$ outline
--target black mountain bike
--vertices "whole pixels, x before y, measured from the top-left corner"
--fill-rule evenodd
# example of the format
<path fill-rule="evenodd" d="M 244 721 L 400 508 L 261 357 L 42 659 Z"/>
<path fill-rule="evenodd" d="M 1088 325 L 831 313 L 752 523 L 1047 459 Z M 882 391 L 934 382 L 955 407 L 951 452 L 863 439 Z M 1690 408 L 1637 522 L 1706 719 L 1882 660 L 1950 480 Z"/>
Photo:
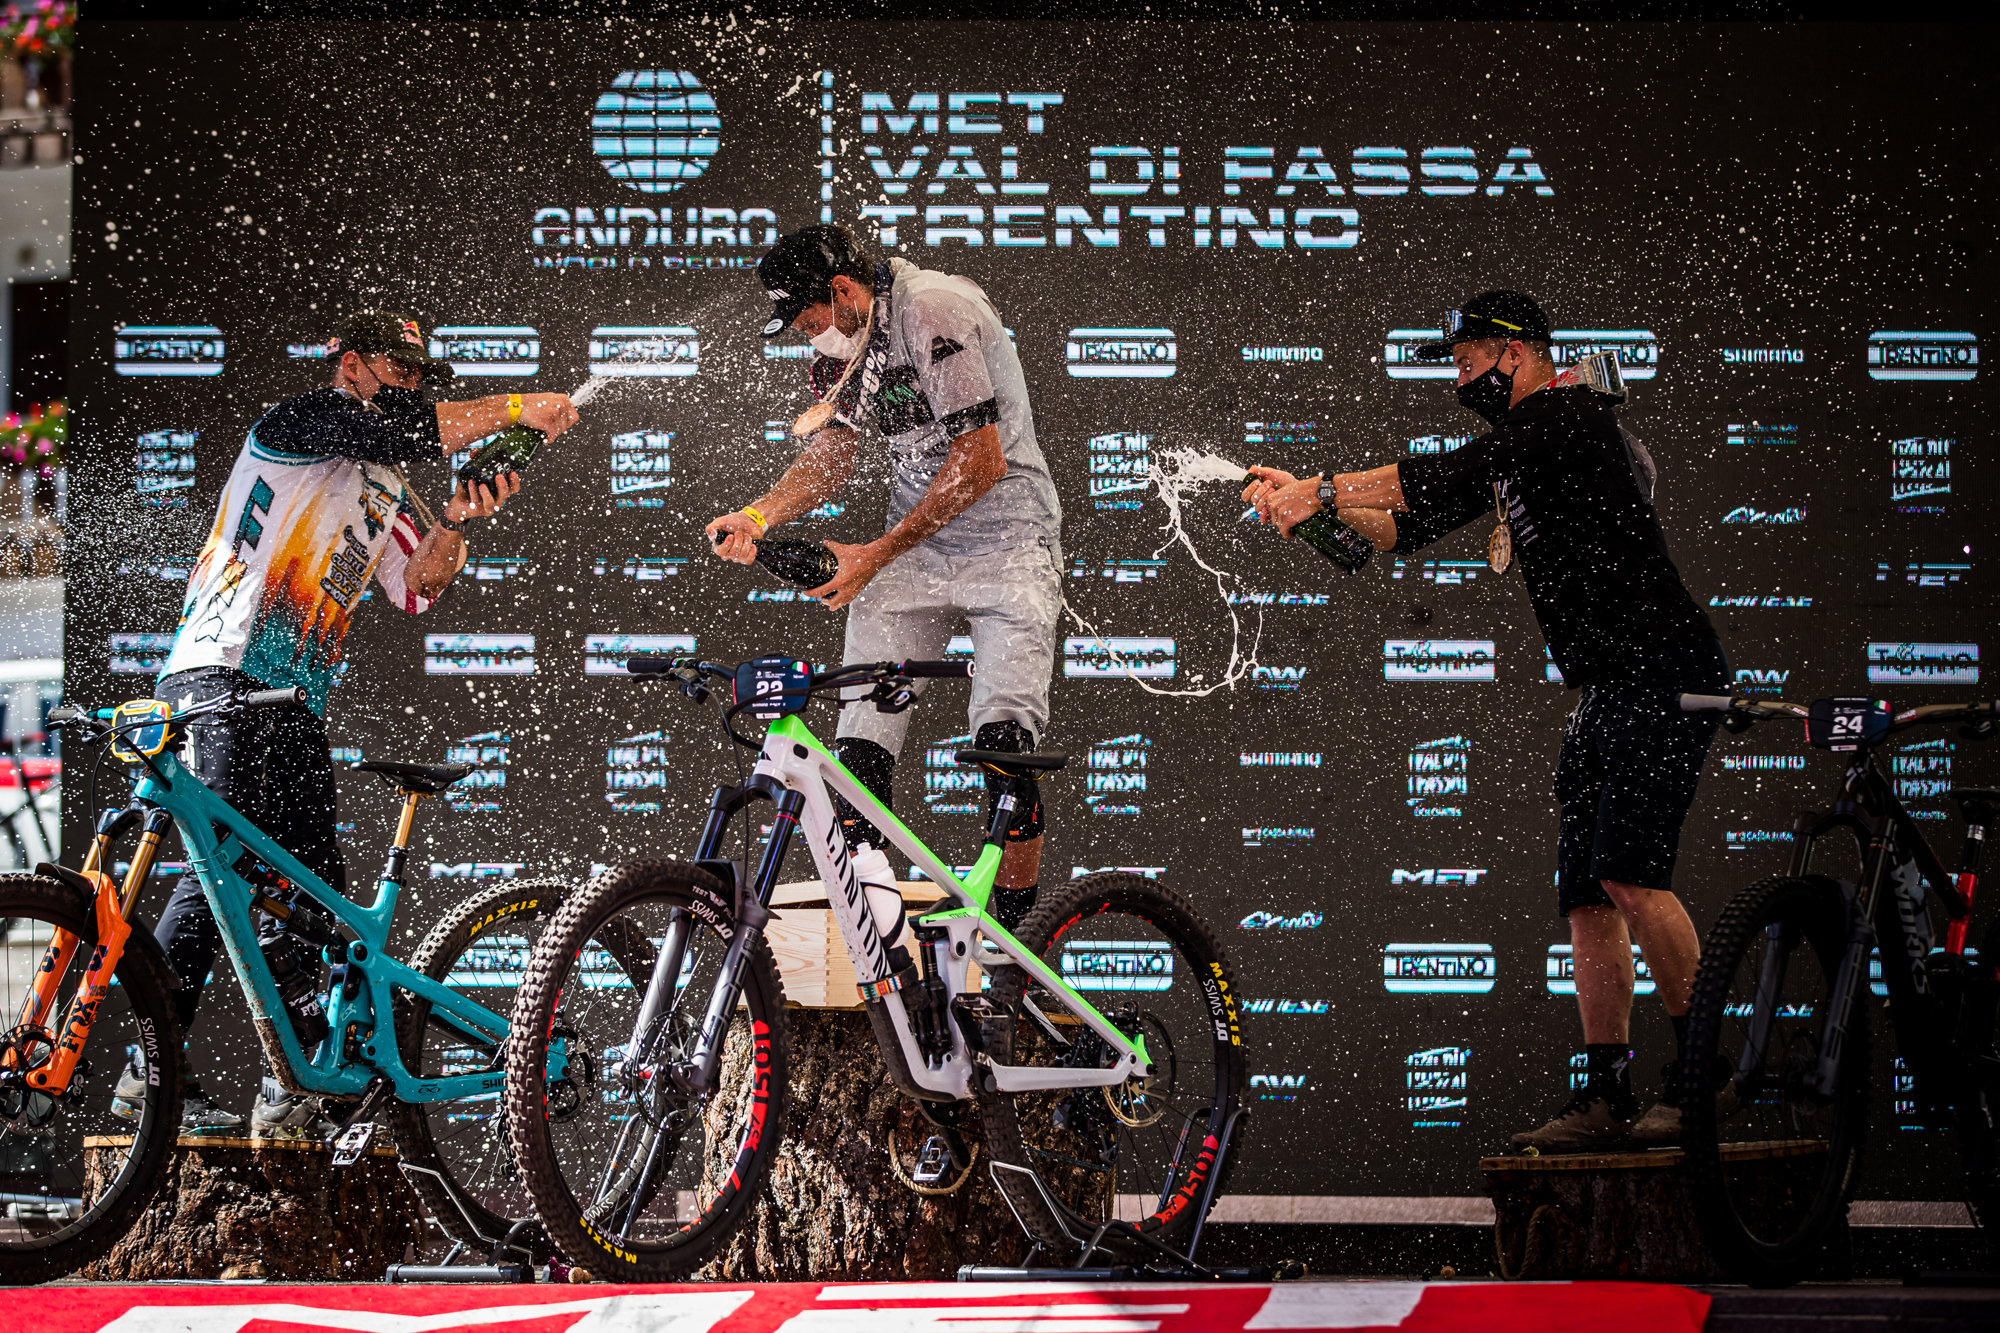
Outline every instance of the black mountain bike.
<path fill-rule="evenodd" d="M 1875 749 L 1897 733 L 1922 725 L 1958 724 L 1960 737 L 1984 741 L 2000 730 L 2000 702 L 1938 705 L 1895 711 L 1881 699 L 1835 698 L 1805 706 L 1739 697 L 1682 695 L 1683 710 L 1722 712 L 1732 734 L 1775 718 L 1803 719 L 1808 745 L 1846 756 L 1846 766 L 1830 812 L 1802 811 L 1794 828 L 1790 870 L 1737 893 L 1707 934 L 1689 1013 L 1686 1066 L 1715 1072 L 1716 1096 L 1689 1096 L 1684 1107 L 1684 1141 L 1696 1212 L 1716 1259 L 1738 1279 L 1760 1287 L 1794 1283 L 1809 1272 L 1854 1192 L 1867 1131 L 1871 978 L 1883 987 L 1896 1045 L 1913 1080 L 1915 1113 L 1930 1125 L 1955 1124 L 1961 1147 L 1966 1197 L 1981 1227 L 2000 1225 L 2000 1172 L 1995 1169 L 1995 1105 L 2000 1099 L 2000 1063 L 1994 1048 L 2000 921 L 1990 927 L 1975 957 L 1964 948 L 1985 836 L 2000 805 L 2000 791 L 1963 789 L 1949 791 L 1965 822 L 1964 860 L 1956 876 L 1946 873 L 1875 760 Z M 1860 878 L 1850 882 L 1813 869 L 1821 839 L 1843 829 L 1853 835 L 1860 855 Z M 1947 921 L 1945 944 L 1934 946 L 1938 915 Z"/>

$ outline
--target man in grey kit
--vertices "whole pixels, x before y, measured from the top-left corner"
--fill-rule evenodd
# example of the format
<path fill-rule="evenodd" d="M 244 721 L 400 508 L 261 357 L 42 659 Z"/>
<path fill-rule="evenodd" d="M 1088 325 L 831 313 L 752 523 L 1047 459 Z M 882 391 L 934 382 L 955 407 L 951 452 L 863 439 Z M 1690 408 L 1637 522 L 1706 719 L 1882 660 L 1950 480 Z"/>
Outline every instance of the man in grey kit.
<path fill-rule="evenodd" d="M 860 425 L 872 418 L 891 454 L 892 490 L 887 532 L 867 544 L 825 543 L 840 561 L 835 579 L 807 593 L 833 608 L 850 607 L 843 662 L 940 658 L 961 623 L 971 636 L 975 666 L 969 713 L 976 748 L 1030 752 L 1045 731 L 1061 596 L 1060 505 L 1036 436 L 1020 360 L 995 308 L 978 284 L 896 259 L 873 263 L 845 227 L 819 225 L 784 237 L 759 265 L 759 276 L 775 307 L 764 337 L 792 330 L 809 337 L 818 353 L 810 377 L 821 404 L 799 420 L 807 445 L 773 488 L 750 504 L 706 526 L 722 558 L 749 564 L 766 529 L 796 520 L 837 494 L 854 475 Z M 844 707 L 835 749 L 843 764 L 887 806 L 894 760 L 909 727 L 909 714 Z M 992 905 L 995 918 L 1012 928 L 1033 904 L 1039 875 L 1043 819 L 1040 801 L 1018 811 L 1009 829 Z M 840 811 L 851 849 L 884 847 L 880 832 L 841 801 Z M 854 862 L 863 882 L 882 885 L 888 862 L 863 853 Z"/>

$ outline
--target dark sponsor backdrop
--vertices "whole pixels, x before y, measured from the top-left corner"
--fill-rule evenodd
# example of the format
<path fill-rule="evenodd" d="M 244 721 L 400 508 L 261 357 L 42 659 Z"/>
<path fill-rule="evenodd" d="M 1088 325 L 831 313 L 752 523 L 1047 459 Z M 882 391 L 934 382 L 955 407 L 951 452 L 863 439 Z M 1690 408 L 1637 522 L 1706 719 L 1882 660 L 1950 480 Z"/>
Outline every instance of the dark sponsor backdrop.
<path fill-rule="evenodd" d="M 477 760 L 479 783 L 422 821 L 415 930 L 480 878 L 686 852 L 712 785 L 735 772 L 704 713 L 614 671 L 634 646 L 694 645 L 705 658 L 838 654 L 841 619 L 705 552 L 700 523 L 756 496 L 792 453 L 782 425 L 807 404 L 801 362 L 763 343 L 754 261 L 775 235 L 830 216 L 901 256 L 982 282 L 1017 342 L 1064 509 L 1068 598 L 1162 689 L 1214 685 L 1231 661 L 1229 609 L 1181 549 L 1159 552 L 1161 508 L 1141 479 L 1150 452 L 1185 444 L 1313 472 L 1457 447 L 1478 423 L 1405 355 L 1446 304 L 1499 284 L 1539 295 L 1570 352 L 1616 346 L 1634 388 L 1625 418 L 1661 463 L 1660 514 L 1688 586 L 1713 615 L 1743 687 L 1795 699 L 1867 690 L 1910 704 L 1990 693 L 1992 501 L 1979 351 L 1994 269 L 1974 225 L 1979 137 L 1963 50 L 1938 30 L 1722 27 L 755 24 L 88 25 L 79 69 L 77 553 L 66 620 L 71 697 L 99 703 L 141 693 L 173 630 L 184 580 L 246 429 L 269 403 L 325 381 L 315 350 L 336 312 L 366 303 L 411 309 L 466 371 L 453 394 L 569 389 L 634 340 L 648 349 L 529 473 L 521 500 L 470 535 L 475 563 L 425 617 L 365 606 L 329 714 L 343 757 Z M 1551 675 L 1519 578 L 1480 564 L 1487 524 L 1352 577 L 1244 522 L 1231 495 L 1209 490 L 1187 507 L 1203 556 L 1233 574 L 1251 674 L 1201 699 L 1146 694 L 1070 623 L 1046 743 L 1076 757 L 1053 787 L 1045 882 L 1086 867 L 1144 867 L 1192 896 L 1225 933 L 1243 983 L 1258 1120 L 1235 1190 L 1270 1194 L 1471 1193 L 1475 1158 L 1556 1109 L 1580 1042 L 1553 903 L 1552 763 L 1572 696 Z M 1791 812 L 1833 773 L 1779 728 L 1718 743 L 1684 836 L 1677 885 L 1705 924 L 1735 888 L 1781 867 Z M 897 807 L 948 856 L 971 859 L 979 798 L 929 756 L 966 733 L 963 688 L 942 685 L 916 714 L 898 775 Z M 1949 1188 L 1932 1132 L 1902 1129 L 1884 1054 L 1872 1194 L 1914 1198 Z M 1943 786 L 1994 780 L 1993 759 L 1949 735 L 1887 755 L 1915 808 L 1941 819 Z M 877 457 L 808 535 L 857 540 L 880 531 L 885 474 Z M 343 779 L 353 876 L 369 878 L 389 823 L 386 798 Z M 255 1060 L 225 983 L 198 1039 L 232 1087 Z M 1634 1030 L 1647 1092 L 1671 1047 L 1657 998 L 1640 997 Z M 436 505 L 447 473 L 429 463 L 412 480 Z"/>

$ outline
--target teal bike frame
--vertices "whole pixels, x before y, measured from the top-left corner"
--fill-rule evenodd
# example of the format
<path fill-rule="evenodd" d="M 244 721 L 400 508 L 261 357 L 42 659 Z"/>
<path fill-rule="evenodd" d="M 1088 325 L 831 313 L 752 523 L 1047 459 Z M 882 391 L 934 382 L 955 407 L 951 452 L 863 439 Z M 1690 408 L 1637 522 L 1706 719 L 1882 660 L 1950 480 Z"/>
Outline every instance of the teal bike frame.
<path fill-rule="evenodd" d="M 281 1084 L 313 1095 L 359 1096 L 376 1077 L 387 1077 L 399 1099 L 420 1104 L 497 1093 L 504 1083 L 502 1047 L 510 1021 L 396 960 L 385 950 L 402 884 L 379 878 L 374 903 L 365 907 L 336 892 L 203 783 L 168 751 L 154 756 L 133 789 L 134 801 L 161 808 L 172 815 L 242 985 L 267 1056 Z M 257 939 L 250 912 L 259 891 L 232 869 L 247 850 L 289 880 L 358 937 L 347 945 L 348 975 L 361 977 L 361 985 L 336 986 L 328 1004 L 329 1034 L 314 1059 L 300 1047 Z M 395 1036 L 393 993 L 399 989 L 431 1003 L 432 1021 L 445 1023 L 477 1046 L 495 1048 L 490 1069 L 421 1080 L 402 1063 Z M 562 1040 L 550 1042 L 550 1077 L 567 1072 Z M 345 1035 L 352 1024 L 361 1031 L 356 1059 L 345 1057 Z"/>

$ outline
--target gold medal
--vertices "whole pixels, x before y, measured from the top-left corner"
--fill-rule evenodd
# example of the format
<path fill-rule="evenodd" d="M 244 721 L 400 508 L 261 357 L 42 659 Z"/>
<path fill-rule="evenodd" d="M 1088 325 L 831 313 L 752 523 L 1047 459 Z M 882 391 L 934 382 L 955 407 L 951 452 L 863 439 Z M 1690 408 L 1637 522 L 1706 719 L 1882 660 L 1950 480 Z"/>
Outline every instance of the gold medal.
<path fill-rule="evenodd" d="M 830 401 L 824 401 L 808 409 L 795 420 L 792 427 L 792 434 L 796 437 L 805 438 L 810 436 L 830 423 L 835 413 L 835 405 Z"/>
<path fill-rule="evenodd" d="M 1506 516 L 1506 509 L 1499 482 L 1495 482 L 1496 513 L 1499 522 L 1489 538 L 1488 553 L 1488 564 L 1495 573 L 1504 573 L 1512 566 L 1513 548 L 1511 529 Z"/>

